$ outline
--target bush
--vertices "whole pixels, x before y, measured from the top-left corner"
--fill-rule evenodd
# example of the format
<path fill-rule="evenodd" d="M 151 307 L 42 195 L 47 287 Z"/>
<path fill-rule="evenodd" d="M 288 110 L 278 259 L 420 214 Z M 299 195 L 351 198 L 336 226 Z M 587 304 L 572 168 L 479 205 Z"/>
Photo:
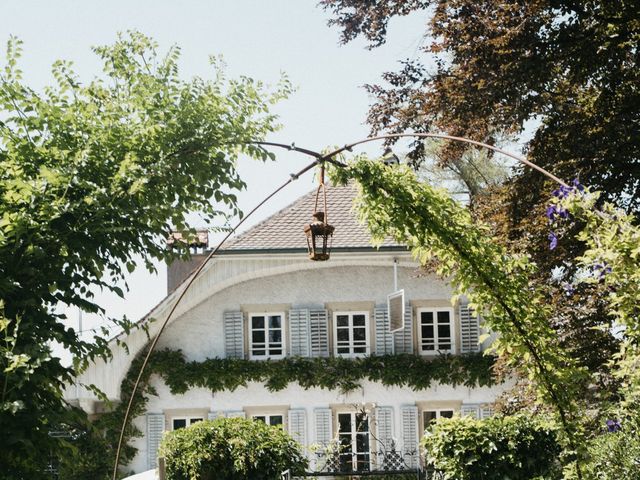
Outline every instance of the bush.
<path fill-rule="evenodd" d="M 522 416 L 496 417 L 485 420 L 476 420 L 468 417 L 439 420 L 425 436 L 423 442 L 427 456 L 427 463 L 444 473 L 444 478 L 460 480 L 526 480 L 541 479 L 548 480 L 561 478 L 561 468 L 558 459 L 561 449 L 557 441 L 556 430 L 545 422 Z"/>
<path fill-rule="evenodd" d="M 268 426 L 261 422 L 237 418 L 222 418 L 211 421 L 203 421 L 184 429 L 177 430 L 166 434 L 160 446 L 160 455 L 165 457 L 167 480 L 279 480 L 282 472 L 287 469 L 291 469 L 293 473 L 300 473 L 305 470 L 307 463 L 300 446 L 282 428 Z"/>
<path fill-rule="evenodd" d="M 586 467 L 586 478 L 601 480 L 640 480 L 640 416 L 636 411 L 634 415 L 630 415 L 621 421 L 609 420 L 608 431 L 594 438 L 588 445 L 589 461 Z"/>

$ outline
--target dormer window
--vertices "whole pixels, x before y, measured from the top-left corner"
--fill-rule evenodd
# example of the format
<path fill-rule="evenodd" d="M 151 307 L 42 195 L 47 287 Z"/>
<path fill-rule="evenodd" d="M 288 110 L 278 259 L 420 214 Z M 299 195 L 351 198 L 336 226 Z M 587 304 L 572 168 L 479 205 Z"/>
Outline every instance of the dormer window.
<path fill-rule="evenodd" d="M 263 313 L 259 314 L 249 314 L 250 359 L 279 359 L 284 358 L 285 353 L 284 346 L 284 313 Z"/>

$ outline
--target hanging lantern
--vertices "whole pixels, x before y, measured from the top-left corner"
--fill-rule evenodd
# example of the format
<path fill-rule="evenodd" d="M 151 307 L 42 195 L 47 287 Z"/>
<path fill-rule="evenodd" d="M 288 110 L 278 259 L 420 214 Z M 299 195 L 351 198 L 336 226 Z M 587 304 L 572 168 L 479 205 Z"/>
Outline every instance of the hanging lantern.
<path fill-rule="evenodd" d="M 327 223 L 327 214 L 326 191 L 324 183 L 324 166 L 322 165 L 320 171 L 320 184 L 317 190 L 312 222 L 304 227 L 304 231 L 307 239 L 309 259 L 316 261 L 327 261 L 330 257 L 330 252 L 334 227 Z M 318 201 L 321 189 L 323 196 L 324 211 L 318 211 Z"/>

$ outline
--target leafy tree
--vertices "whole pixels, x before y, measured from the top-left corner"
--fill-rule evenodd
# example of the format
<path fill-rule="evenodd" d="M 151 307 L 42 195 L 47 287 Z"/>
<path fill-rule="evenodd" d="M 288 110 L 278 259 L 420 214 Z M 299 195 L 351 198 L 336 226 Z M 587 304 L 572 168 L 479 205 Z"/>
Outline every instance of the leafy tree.
<path fill-rule="evenodd" d="M 582 183 L 602 192 L 600 202 L 610 200 L 632 212 L 640 207 L 640 90 L 638 5 L 635 1 L 465 0 L 438 2 L 430 0 L 398 0 L 362 2 L 354 0 L 322 0 L 319 5 L 334 14 L 329 23 L 341 29 L 343 44 L 363 35 L 372 49 L 385 43 L 389 20 L 423 10 L 429 17 L 424 34 L 428 37 L 417 58 L 404 60 L 399 71 L 384 73 L 382 83 L 365 87 L 375 100 L 367 118 L 373 132 L 438 131 L 491 143 L 520 134 L 527 126 L 534 134 L 527 146 L 529 159 L 564 179 L 579 178 Z M 476 214 L 487 221 L 510 249 L 529 253 L 539 266 L 538 285 L 546 288 L 547 301 L 556 307 L 552 320 L 565 348 L 596 374 L 593 381 L 601 389 L 585 391 L 585 396 L 604 392 L 612 380 L 607 363 L 617 348 L 617 340 L 611 336 L 603 292 L 598 285 L 581 285 L 569 293 L 560 286 L 577 271 L 573 260 L 584 248 L 584 243 L 568 235 L 549 251 L 549 226 L 544 214 L 551 185 L 535 171 L 520 170 L 501 187 L 494 186 L 488 191 L 475 188 L 473 171 L 465 183 L 474 197 Z M 445 141 L 436 158 L 451 169 L 464 159 L 465 147 Z M 422 164 L 431 152 L 423 142 L 416 142 L 409 156 L 414 166 Z M 435 62 L 433 68 L 425 67 L 424 57 Z M 563 274 L 550 278 L 552 269 Z"/>
<path fill-rule="evenodd" d="M 221 418 L 211 421 L 203 421 L 189 427 L 165 434 L 160 449 L 160 455 L 165 456 L 167 480 L 279 480 L 283 471 L 290 469 L 293 474 L 303 473 L 307 465 L 307 461 L 299 445 L 281 427 L 268 426 L 263 422 L 239 418 Z"/>
<path fill-rule="evenodd" d="M 111 45 L 93 48 L 103 65 L 103 75 L 85 84 L 75 75 L 69 62 L 60 61 L 53 64 L 54 85 L 38 92 L 24 84 L 18 64 L 22 44 L 13 37 L 8 43 L 6 61 L 0 76 L 0 357 L 0 461 L 3 478 L 41 478 L 49 452 L 58 453 L 71 442 L 49 436 L 50 430 L 69 427 L 75 421 L 63 400 L 63 388 L 93 359 L 110 355 L 105 337 L 99 335 L 90 341 L 82 341 L 72 329 L 64 328 L 63 319 L 53 308 L 62 303 L 93 313 L 106 314 L 93 298 L 92 289 L 99 288 L 125 295 L 117 285 L 136 265 L 136 259 L 142 257 L 147 268 L 153 270 L 152 259 L 166 259 L 186 252 L 165 250 L 164 241 L 171 229 L 190 230 L 185 214 L 198 211 L 209 223 L 238 212 L 234 191 L 245 187 L 234 166 L 240 153 L 267 160 L 267 152 L 246 142 L 262 138 L 277 127 L 274 116 L 268 113 L 269 105 L 285 97 L 290 90 L 286 79 L 271 93 L 248 77 L 228 81 L 215 61 L 211 61 L 215 79 L 181 80 L 178 73 L 179 48 L 173 47 L 163 56 L 150 38 L 132 31 Z M 70 368 L 51 355 L 51 342 L 57 342 L 73 354 L 76 360 Z M 126 329 L 130 326 L 125 320 L 111 319 Z"/>

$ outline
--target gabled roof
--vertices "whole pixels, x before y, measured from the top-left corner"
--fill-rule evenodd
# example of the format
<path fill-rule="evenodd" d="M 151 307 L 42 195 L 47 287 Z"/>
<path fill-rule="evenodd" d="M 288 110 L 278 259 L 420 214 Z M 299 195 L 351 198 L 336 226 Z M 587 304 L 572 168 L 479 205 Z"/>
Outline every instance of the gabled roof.
<path fill-rule="evenodd" d="M 312 221 L 312 215 L 315 202 L 316 189 L 314 189 L 278 212 L 241 234 L 229 240 L 223 248 L 225 252 L 295 250 L 307 248 L 306 238 L 303 230 L 304 226 Z M 372 248 L 371 237 L 365 226 L 359 223 L 353 208 L 353 203 L 356 193 L 356 187 L 352 184 L 344 186 L 327 186 L 327 197 L 328 223 L 335 227 L 335 232 L 333 236 L 333 249 L 367 249 Z M 401 248 L 405 247 L 388 238 L 380 247 L 385 248 Z M 319 203 L 318 207 L 319 211 L 322 207 Z"/>

